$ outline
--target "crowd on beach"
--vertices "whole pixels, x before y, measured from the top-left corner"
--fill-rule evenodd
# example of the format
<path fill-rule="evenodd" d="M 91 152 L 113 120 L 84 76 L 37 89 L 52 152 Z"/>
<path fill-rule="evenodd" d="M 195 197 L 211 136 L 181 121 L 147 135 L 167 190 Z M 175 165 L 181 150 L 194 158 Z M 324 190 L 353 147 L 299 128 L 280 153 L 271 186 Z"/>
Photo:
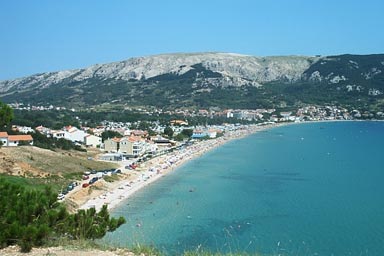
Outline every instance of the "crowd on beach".
<path fill-rule="evenodd" d="M 128 174 L 125 179 L 111 183 L 108 189 L 91 198 L 80 205 L 78 209 L 88 209 L 93 207 L 97 210 L 101 209 L 103 205 L 107 204 L 109 209 L 116 207 L 119 203 L 128 198 L 137 191 L 157 180 L 167 174 L 173 171 L 178 167 L 186 162 L 196 158 L 202 155 L 206 152 L 223 144 L 231 140 L 241 138 L 255 132 L 269 128 L 277 124 L 269 124 L 263 126 L 251 125 L 239 127 L 239 129 L 226 132 L 223 136 L 213 139 L 196 141 L 193 143 L 188 144 L 178 149 L 163 155 L 155 157 L 147 161 L 140 163 L 137 169 L 133 170 L 127 167 L 132 164 L 133 160 L 125 160 L 120 163 L 120 170 L 122 170 L 123 174 Z M 134 175 L 130 175 L 129 173 L 134 173 Z"/>

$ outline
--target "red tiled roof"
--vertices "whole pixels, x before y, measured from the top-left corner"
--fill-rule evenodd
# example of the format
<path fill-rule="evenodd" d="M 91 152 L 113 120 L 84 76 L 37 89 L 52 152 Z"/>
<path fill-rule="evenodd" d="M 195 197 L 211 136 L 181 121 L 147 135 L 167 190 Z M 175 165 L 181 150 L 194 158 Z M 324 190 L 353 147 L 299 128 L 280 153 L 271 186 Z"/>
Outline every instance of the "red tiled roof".
<path fill-rule="evenodd" d="M 131 136 L 127 139 L 131 142 L 141 141 L 139 140 L 141 139 L 134 136 Z"/>
<path fill-rule="evenodd" d="M 7 132 L 0 132 L 0 137 L 3 138 L 8 137 L 8 136 Z"/>
<path fill-rule="evenodd" d="M 119 141 L 120 143 L 121 138 L 114 137 L 113 139 L 112 137 L 112 140 L 118 143 Z"/>
<path fill-rule="evenodd" d="M 132 129 L 131 134 L 139 136 L 147 135 L 148 132 L 147 131 L 137 130 L 133 130 Z"/>
<path fill-rule="evenodd" d="M 9 135 L 8 137 L 9 141 L 33 141 L 33 139 L 31 135 Z"/>
<path fill-rule="evenodd" d="M 121 139 L 121 140 L 125 140 L 130 142 L 134 142 L 142 140 L 143 139 L 139 136 L 135 136 L 131 135 L 132 136 L 127 137 L 129 136 L 126 136 L 122 138 Z"/>

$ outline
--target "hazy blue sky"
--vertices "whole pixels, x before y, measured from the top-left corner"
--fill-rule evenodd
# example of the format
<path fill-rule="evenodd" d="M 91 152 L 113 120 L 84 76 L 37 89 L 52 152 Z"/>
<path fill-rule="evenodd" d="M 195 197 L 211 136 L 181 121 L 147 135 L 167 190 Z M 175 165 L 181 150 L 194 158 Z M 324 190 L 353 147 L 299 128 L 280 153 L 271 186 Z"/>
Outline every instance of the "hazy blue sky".
<path fill-rule="evenodd" d="M 359 54 L 384 53 L 384 0 L 378 0 L 250 0 L 86 0 L 0 0 L 0 80 L 14 78 L 42 72 L 85 67 L 93 64 L 117 61 L 133 57 L 164 53 L 183 52 L 203 52 L 208 51 L 231 52 L 260 56 L 277 55 L 327 55 L 349 53 Z"/>

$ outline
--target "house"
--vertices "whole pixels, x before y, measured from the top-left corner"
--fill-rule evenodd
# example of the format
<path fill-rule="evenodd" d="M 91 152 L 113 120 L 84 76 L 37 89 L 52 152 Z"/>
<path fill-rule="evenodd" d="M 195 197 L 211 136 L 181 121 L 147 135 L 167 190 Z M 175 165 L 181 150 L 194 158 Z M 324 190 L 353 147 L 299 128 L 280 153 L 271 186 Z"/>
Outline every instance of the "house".
<path fill-rule="evenodd" d="M 291 117 L 292 112 L 280 112 L 280 114 L 282 117 L 280 121 L 289 121 Z"/>
<path fill-rule="evenodd" d="M 96 128 L 90 128 L 90 129 L 95 136 L 101 136 L 104 131 L 105 131 L 105 127 L 103 126 L 99 126 Z"/>
<path fill-rule="evenodd" d="M 157 144 L 152 141 L 147 141 L 147 148 L 146 153 L 149 155 L 155 155 L 160 150 Z"/>
<path fill-rule="evenodd" d="M 41 125 L 37 127 L 36 126 L 35 130 L 41 133 L 46 135 L 51 134 L 51 129 L 48 128 Z"/>
<path fill-rule="evenodd" d="M 72 142 L 76 142 L 83 143 L 85 138 L 88 134 L 85 131 L 77 129 L 77 130 L 70 132 L 70 137 Z"/>
<path fill-rule="evenodd" d="M 273 122 L 278 122 L 279 120 L 279 119 L 276 115 L 272 115 L 270 118 L 270 121 Z"/>
<path fill-rule="evenodd" d="M 132 130 L 130 134 L 130 135 L 142 137 L 146 137 L 148 134 L 148 132 L 147 131 L 139 130 Z"/>
<path fill-rule="evenodd" d="M 67 126 L 62 129 L 63 130 L 55 131 L 49 131 L 51 132 L 46 135 L 50 134 L 53 138 L 60 139 L 64 139 L 79 143 L 84 143 L 85 139 L 85 138 L 88 134 L 84 131 L 72 126 Z M 36 130 L 38 130 L 37 128 L 41 128 L 39 127 L 36 128 Z M 43 130 L 43 126 L 41 129 Z"/>
<path fill-rule="evenodd" d="M 66 131 L 51 131 L 51 133 L 52 137 L 58 139 L 62 139 L 71 140 L 70 133 Z"/>
<path fill-rule="evenodd" d="M 211 138 L 216 138 L 217 136 L 217 130 L 211 129 L 207 132 L 208 137 Z"/>
<path fill-rule="evenodd" d="M 123 137 L 120 141 L 119 152 L 128 156 L 135 157 L 142 155 L 144 153 L 145 149 L 144 144 L 146 143 L 139 137 L 132 136 L 128 137 Z"/>
<path fill-rule="evenodd" d="M 125 129 L 123 136 L 130 136 L 131 134 L 131 133 L 130 129 Z"/>
<path fill-rule="evenodd" d="M 204 109 L 201 109 L 198 111 L 199 115 L 204 116 L 208 116 L 209 114 L 208 110 Z"/>
<path fill-rule="evenodd" d="M 78 128 L 70 126 L 68 126 L 64 128 L 65 131 L 69 133 L 69 139 L 73 142 L 78 142 L 83 143 L 84 141 L 85 136 L 89 135 L 85 132 L 86 131 L 80 130 Z"/>
<path fill-rule="evenodd" d="M 119 148 L 120 138 L 114 137 L 115 138 L 105 140 L 104 143 L 104 150 L 107 152 L 111 152 L 115 153 L 118 152 Z"/>
<path fill-rule="evenodd" d="M 7 132 L 0 132 L 0 145 L 7 146 L 8 144 L 8 136 Z"/>
<path fill-rule="evenodd" d="M 30 127 L 24 126 L 13 125 L 12 128 L 12 130 L 18 132 L 27 134 L 28 133 L 32 133 L 36 132 Z"/>
<path fill-rule="evenodd" d="M 133 142 L 128 139 L 130 138 L 126 137 L 122 137 L 124 138 L 121 138 L 119 148 L 119 152 L 128 155 L 132 155 L 133 157 Z"/>
<path fill-rule="evenodd" d="M 233 111 L 231 110 L 225 110 L 224 109 L 223 114 L 226 114 L 224 115 L 228 118 L 232 118 L 233 116 Z"/>
<path fill-rule="evenodd" d="M 8 138 L 8 146 L 19 146 L 17 145 L 22 144 L 27 145 L 25 144 L 33 145 L 33 139 L 31 135 L 9 135 Z"/>
<path fill-rule="evenodd" d="M 33 145 L 33 139 L 31 135 L 8 135 L 8 133 L 6 132 L 0 132 L 0 140 L 2 144 L 2 146 L 18 146 L 21 144 L 27 145 L 25 144 Z"/>
<path fill-rule="evenodd" d="M 94 135 L 86 135 L 84 138 L 84 143 L 86 146 L 95 147 L 95 148 L 100 146 L 102 143 L 102 138 Z"/>

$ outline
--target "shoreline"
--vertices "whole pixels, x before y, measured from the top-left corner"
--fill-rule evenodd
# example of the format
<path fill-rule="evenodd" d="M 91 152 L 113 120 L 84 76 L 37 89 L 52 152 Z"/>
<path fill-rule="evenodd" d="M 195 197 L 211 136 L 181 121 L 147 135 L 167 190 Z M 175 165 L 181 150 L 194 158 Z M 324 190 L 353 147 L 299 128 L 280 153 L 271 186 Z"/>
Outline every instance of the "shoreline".
<path fill-rule="evenodd" d="M 125 166 L 130 164 L 133 161 L 123 161 L 119 163 L 119 168 L 125 177 L 124 179 L 112 182 L 99 181 L 94 185 L 98 188 L 90 194 L 86 195 L 81 188 L 78 192 L 83 193 L 80 202 L 75 203 L 74 210 L 94 208 L 99 211 L 105 203 L 108 207 L 108 210 L 112 210 L 118 206 L 123 201 L 128 199 L 138 191 L 142 189 L 163 177 L 175 171 L 184 164 L 188 162 L 196 159 L 206 153 L 231 141 L 243 138 L 256 133 L 278 127 L 300 124 L 331 122 L 356 121 L 354 120 L 320 120 L 318 121 L 290 122 L 273 123 L 262 125 L 245 125 L 240 129 L 225 132 L 223 136 L 213 139 L 199 141 L 185 148 L 164 154 L 153 158 L 143 163 L 135 170 L 126 170 Z M 72 197 L 70 197 L 72 201 L 77 201 Z"/>
<path fill-rule="evenodd" d="M 218 138 L 200 141 L 182 149 L 167 153 L 163 155 L 155 157 L 145 162 L 140 164 L 139 170 L 126 170 L 125 166 L 130 164 L 133 161 L 123 161 L 119 163 L 119 168 L 126 177 L 122 180 L 111 182 L 111 183 L 103 181 L 102 185 L 95 183 L 98 188 L 90 194 L 81 196 L 83 202 L 77 202 L 74 210 L 94 208 L 99 211 L 105 203 L 108 207 L 108 210 L 112 210 L 125 200 L 129 199 L 132 195 L 161 178 L 175 171 L 184 164 L 201 156 L 206 153 L 231 141 L 243 138 L 256 133 L 278 127 L 300 124 L 305 124 L 331 122 L 358 121 L 361 120 L 319 120 L 317 121 L 291 122 L 274 123 L 262 125 L 245 125 L 240 129 L 225 132 L 223 136 Z M 78 192 L 83 192 L 81 188 Z"/>
<path fill-rule="evenodd" d="M 291 123 L 275 123 L 261 126 L 253 125 L 245 126 L 241 129 L 225 132 L 223 136 L 214 139 L 199 141 L 185 148 L 168 153 L 151 159 L 143 163 L 138 167 L 139 171 L 133 170 L 126 170 L 125 166 L 129 164 L 129 161 L 124 161 L 120 163 L 120 170 L 125 174 L 132 177 L 113 182 L 108 184 L 108 188 L 96 194 L 77 207 L 77 209 L 84 209 L 95 208 L 98 212 L 102 207 L 104 205 L 108 205 L 108 210 L 112 210 L 115 208 L 122 202 L 130 198 L 133 194 L 165 176 L 175 171 L 184 164 L 192 160 L 194 160 L 206 153 L 231 141 L 243 138 L 261 131 L 269 130 L 269 129 L 286 125 Z M 134 174 L 133 177 L 128 174 Z"/>

